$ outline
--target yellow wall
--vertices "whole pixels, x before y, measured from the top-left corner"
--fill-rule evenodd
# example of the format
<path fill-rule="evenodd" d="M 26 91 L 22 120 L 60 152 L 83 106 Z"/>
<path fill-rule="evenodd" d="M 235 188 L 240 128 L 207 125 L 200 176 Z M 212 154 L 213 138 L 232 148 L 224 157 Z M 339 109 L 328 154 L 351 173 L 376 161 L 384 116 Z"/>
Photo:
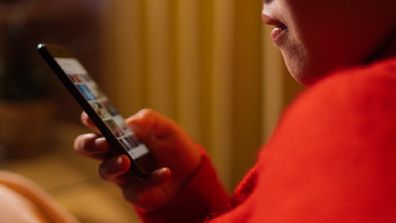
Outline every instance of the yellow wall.
<path fill-rule="evenodd" d="M 270 133 L 278 118 L 279 114 L 285 105 L 299 89 L 287 74 L 278 51 L 270 43 L 268 29 L 262 27 L 260 15 L 262 1 L 198 0 L 119 0 L 110 2 L 104 21 L 105 27 L 105 75 L 101 81 L 106 83 L 105 88 L 125 116 L 129 115 L 144 107 L 151 107 L 175 119 L 199 142 L 205 146 L 211 154 L 220 175 L 228 187 L 232 188 L 254 162 L 258 150 Z"/>

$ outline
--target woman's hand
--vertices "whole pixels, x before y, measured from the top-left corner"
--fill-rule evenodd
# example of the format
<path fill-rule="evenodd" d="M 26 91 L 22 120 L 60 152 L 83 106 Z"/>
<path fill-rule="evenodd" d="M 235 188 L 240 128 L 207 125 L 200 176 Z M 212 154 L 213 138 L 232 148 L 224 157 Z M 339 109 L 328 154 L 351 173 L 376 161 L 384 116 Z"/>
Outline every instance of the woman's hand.
<path fill-rule="evenodd" d="M 96 133 L 92 134 L 86 134 L 78 136 L 75 140 L 74 147 L 78 154 L 92 158 L 98 159 L 103 161 L 99 167 L 99 174 L 104 179 L 118 184 L 121 188 L 126 199 L 141 208 L 151 211 L 157 210 L 170 202 L 187 178 L 192 175 L 197 168 L 200 162 L 200 154 L 198 145 L 173 121 L 149 109 L 144 109 L 126 120 L 128 125 L 142 142 L 147 145 L 159 164 L 160 168 L 154 172 L 150 178 L 144 180 L 138 179 L 131 174 L 129 170 L 131 166 L 129 158 L 125 155 L 119 155 L 111 158 L 108 154 L 110 147 L 106 140 L 102 137 L 94 124 L 84 112 L 81 116 L 82 122 L 88 127 Z"/>

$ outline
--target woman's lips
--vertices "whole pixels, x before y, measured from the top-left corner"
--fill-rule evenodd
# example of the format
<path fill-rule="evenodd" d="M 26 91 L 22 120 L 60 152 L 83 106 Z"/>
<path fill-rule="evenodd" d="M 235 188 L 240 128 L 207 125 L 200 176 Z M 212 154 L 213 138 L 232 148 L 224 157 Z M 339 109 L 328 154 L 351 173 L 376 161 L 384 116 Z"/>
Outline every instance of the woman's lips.
<path fill-rule="evenodd" d="M 276 26 L 275 27 L 272 31 L 271 33 L 272 41 L 277 45 L 279 45 L 282 38 L 285 34 L 287 31 L 288 30 L 286 25 L 282 24 L 280 24 Z"/>
<path fill-rule="evenodd" d="M 274 43 L 275 44 L 279 46 L 279 45 L 281 42 L 282 37 L 285 35 L 288 30 L 288 28 L 284 23 L 270 15 L 263 12 L 262 16 L 265 24 L 274 26 L 274 28 L 271 33 L 272 39 Z"/>

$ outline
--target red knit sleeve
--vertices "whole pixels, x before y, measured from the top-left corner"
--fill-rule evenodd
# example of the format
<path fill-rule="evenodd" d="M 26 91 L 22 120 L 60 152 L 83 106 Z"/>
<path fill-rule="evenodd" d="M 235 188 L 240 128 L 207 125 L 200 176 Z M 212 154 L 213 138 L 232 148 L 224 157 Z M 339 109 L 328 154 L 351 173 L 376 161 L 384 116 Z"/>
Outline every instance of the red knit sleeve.
<path fill-rule="evenodd" d="M 285 114 L 274 135 L 260 157 L 260 172 L 254 200 L 249 222 L 294 223 L 329 223 L 340 222 L 347 223 L 396 222 L 396 60 L 350 70 L 335 74 L 316 84 L 294 103 Z"/>
<path fill-rule="evenodd" d="M 201 154 L 202 157 L 200 165 L 195 173 L 183 187 L 182 189 L 172 202 L 160 210 L 153 212 L 146 212 L 140 209 L 137 209 L 138 213 L 143 221 L 149 223 L 186 223 L 203 222 L 204 220 L 209 218 L 216 213 L 224 211 L 227 207 L 229 202 L 229 198 L 216 173 L 206 153 L 202 150 Z"/>
<path fill-rule="evenodd" d="M 238 206 L 221 216 L 212 220 L 211 223 L 319 223 L 332 223 L 336 222 L 349 223 L 392 223 L 396 221 L 396 60 L 374 65 L 345 71 L 330 76 L 309 89 L 287 110 L 268 143 L 260 154 L 257 166 L 257 183 L 251 194 Z"/>
<path fill-rule="evenodd" d="M 390 223 L 396 222 L 396 59 L 375 65 L 341 72 L 330 76 L 309 89 L 287 110 L 268 143 L 260 154 L 253 176 L 257 175 L 257 181 L 248 181 L 247 186 L 254 186 L 248 190 L 242 189 L 242 199 L 238 200 L 237 205 L 221 215 L 210 220 L 210 223 L 302 223 L 332 223 L 336 222 L 351 223 L 369 223 L 373 222 Z M 151 223 L 156 222 L 188 223 L 201 222 L 213 212 L 225 210 L 229 199 L 220 185 L 207 157 L 203 156 L 201 165 L 195 176 L 191 179 L 173 202 L 159 212 L 142 214 L 144 220 Z"/>

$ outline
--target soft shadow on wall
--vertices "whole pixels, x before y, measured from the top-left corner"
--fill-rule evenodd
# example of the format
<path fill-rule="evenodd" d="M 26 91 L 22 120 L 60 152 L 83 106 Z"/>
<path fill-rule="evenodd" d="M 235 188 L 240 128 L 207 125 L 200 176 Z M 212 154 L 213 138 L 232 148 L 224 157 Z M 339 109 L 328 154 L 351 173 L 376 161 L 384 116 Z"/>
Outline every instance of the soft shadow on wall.
<path fill-rule="evenodd" d="M 81 0 L 11 0 L 0 2 L 0 144 L 4 147 L 0 150 L 7 156 L 16 157 L 33 155 L 47 146 L 56 124 L 55 119 L 78 122 L 81 110 L 56 79 L 48 67 L 38 55 L 35 48 L 38 42 L 51 42 L 65 45 L 72 49 L 93 74 L 100 74 L 101 39 L 101 17 L 103 1 Z M 24 140 L 20 140 L 20 136 L 24 136 Z M 13 149 L 3 149 L 8 147 Z"/>

